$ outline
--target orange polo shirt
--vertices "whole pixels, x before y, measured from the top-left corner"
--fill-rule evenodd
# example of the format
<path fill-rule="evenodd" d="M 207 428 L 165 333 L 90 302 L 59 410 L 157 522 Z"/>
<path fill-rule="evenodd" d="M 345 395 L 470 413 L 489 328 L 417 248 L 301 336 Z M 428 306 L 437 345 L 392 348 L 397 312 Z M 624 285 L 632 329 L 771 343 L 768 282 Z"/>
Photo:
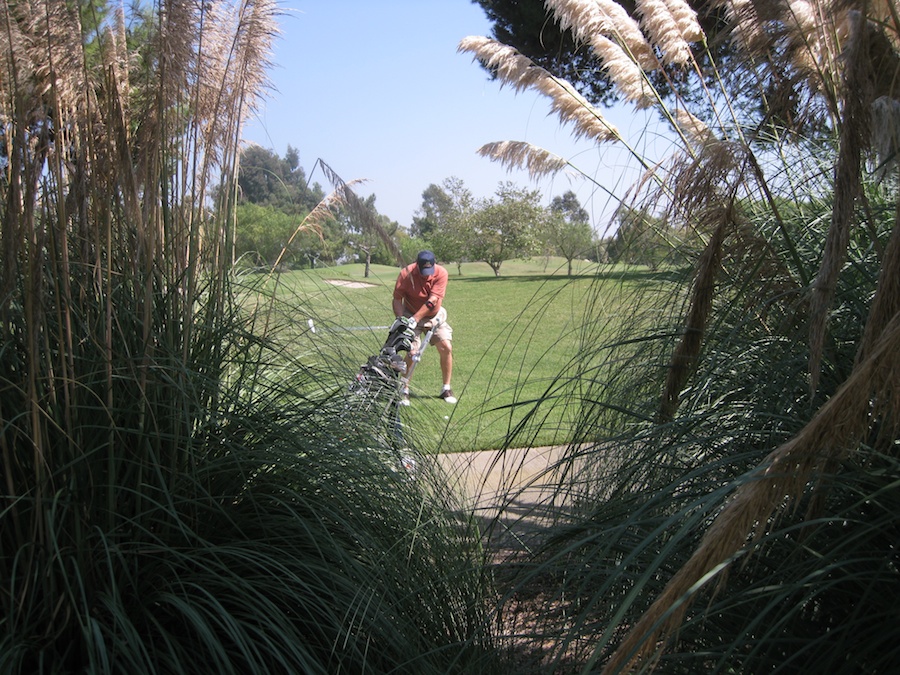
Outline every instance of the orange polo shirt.
<path fill-rule="evenodd" d="M 402 301 L 406 310 L 414 314 L 429 300 L 435 304 L 434 311 L 427 314 L 425 319 L 433 318 L 442 303 L 446 290 L 449 276 L 447 270 L 439 265 L 435 265 L 435 270 L 433 274 L 428 276 L 422 276 L 418 271 L 416 263 L 412 263 L 401 270 L 398 276 L 393 294 L 394 299 Z"/>

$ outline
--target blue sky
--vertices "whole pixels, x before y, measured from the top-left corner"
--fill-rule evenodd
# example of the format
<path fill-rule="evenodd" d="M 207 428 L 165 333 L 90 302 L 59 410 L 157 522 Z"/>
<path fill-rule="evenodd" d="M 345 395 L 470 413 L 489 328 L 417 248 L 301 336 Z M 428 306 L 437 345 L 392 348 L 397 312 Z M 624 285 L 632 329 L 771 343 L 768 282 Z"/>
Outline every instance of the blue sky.
<path fill-rule="evenodd" d="M 592 215 L 595 227 L 604 229 L 610 210 L 607 194 L 588 181 L 560 176 L 533 184 L 525 173 L 509 173 L 501 165 L 478 156 L 476 150 L 486 142 L 508 140 L 527 141 L 567 158 L 610 189 L 621 179 L 620 161 L 591 142 L 574 143 L 569 130 L 548 114 L 550 102 L 534 92 L 516 93 L 491 80 L 470 55 L 456 52 L 459 41 L 469 35 L 490 35 L 490 25 L 480 7 L 467 0 L 288 0 L 269 73 L 274 87 L 245 130 L 244 137 L 282 156 L 289 145 L 298 149 L 301 164 L 308 174 L 319 157 L 346 181 L 362 179 L 367 182 L 356 189 L 360 195 L 375 194 L 378 211 L 408 228 L 428 185 L 452 176 L 460 178 L 476 197 L 491 197 L 502 180 L 542 190 L 545 202 L 571 188 Z M 311 177 L 329 191 L 330 187 L 319 170 Z M 618 125 L 633 123 L 632 116 L 624 114 L 612 121 Z"/>

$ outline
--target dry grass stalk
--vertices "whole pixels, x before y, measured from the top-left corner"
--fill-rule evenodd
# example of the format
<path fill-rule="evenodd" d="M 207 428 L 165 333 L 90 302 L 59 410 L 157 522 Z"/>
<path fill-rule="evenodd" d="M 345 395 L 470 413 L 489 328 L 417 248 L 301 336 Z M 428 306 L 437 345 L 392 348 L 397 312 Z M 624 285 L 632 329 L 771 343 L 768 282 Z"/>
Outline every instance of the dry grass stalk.
<path fill-rule="evenodd" d="M 519 169 L 526 169 L 533 180 L 548 175 L 553 175 L 563 170 L 569 165 L 566 160 L 554 154 L 525 142 L 509 141 L 487 143 L 477 150 L 481 156 L 497 161 L 506 166 L 508 170 Z"/>
<path fill-rule="evenodd" d="M 362 181 L 355 180 L 347 183 L 326 163 L 320 158 L 315 165 L 321 167 L 330 183 L 335 186 L 334 193 L 327 201 L 330 207 L 344 209 L 352 218 L 357 220 L 362 230 L 368 232 L 375 233 L 395 259 L 399 265 L 405 264 L 402 252 L 396 242 L 384 229 L 373 212 L 355 192 L 352 186 Z M 324 216 L 324 212 L 320 211 L 317 206 L 317 218 Z"/>
<path fill-rule="evenodd" d="M 900 314 L 900 202 L 898 202 L 893 228 L 882 262 L 877 289 L 872 301 L 863 336 L 860 342 L 856 359 L 857 364 L 866 359 L 892 318 Z"/>
<path fill-rule="evenodd" d="M 108 77 L 112 82 L 120 99 L 127 91 L 127 87 L 123 85 L 122 61 L 117 32 L 107 28 L 104 32 L 101 39 L 101 55 L 104 67 L 108 74 Z"/>
<path fill-rule="evenodd" d="M 844 90 L 853 94 L 845 97 L 840 129 L 840 147 L 835 170 L 834 199 L 832 218 L 819 270 L 812 284 L 810 310 L 810 386 L 813 393 L 817 388 L 827 328 L 827 320 L 833 301 L 839 274 L 844 262 L 857 202 L 862 195 L 861 179 L 862 153 L 869 136 L 869 110 L 872 99 L 871 63 L 868 58 L 868 30 L 860 23 L 860 30 L 856 31 L 845 56 L 845 77 Z"/>
<path fill-rule="evenodd" d="M 676 131 L 684 138 L 690 154 L 695 155 L 707 148 L 719 144 L 719 140 L 704 122 L 685 109 L 680 108 L 675 111 L 673 116 L 675 123 Z"/>
<path fill-rule="evenodd" d="M 189 349 L 197 296 L 188 279 L 206 272 L 187 252 L 205 228 L 220 235 L 221 220 L 209 216 L 205 188 L 214 166 L 223 132 L 209 133 L 209 126 L 190 117 L 205 112 L 219 124 L 233 122 L 231 96 L 214 97 L 217 108 L 200 111 L 203 91 L 190 88 L 200 82 L 210 88 L 197 56 L 203 33 L 196 20 L 195 3 L 180 0 L 158 3 L 155 23 L 143 26 L 154 36 L 157 60 L 130 58 L 121 11 L 103 35 L 85 34 L 80 18 L 81 5 L 60 0 L 27 0 L 0 6 L 0 119 L 3 123 L 7 173 L 0 187 L 0 236 L 2 287 L 0 294 L 0 319 L 6 326 L 21 325 L 31 335 L 25 340 L 27 383 L 23 419 L 30 419 L 29 442 L 34 449 L 36 500 L 40 502 L 41 480 L 54 423 L 43 408 L 48 400 L 70 402 L 77 397 L 77 360 L 88 352 L 106 379 L 102 403 L 109 410 L 116 410 L 113 364 L 116 350 L 133 339 L 138 346 L 134 379 L 141 392 L 153 367 L 155 321 L 172 318 L 183 349 Z M 116 321 L 126 315 L 141 325 L 124 327 Z M 196 167 L 208 167 L 210 171 L 194 183 Z M 149 402 L 143 401 L 134 412 L 141 419 Z M 51 364 L 48 355 L 58 348 L 59 356 Z M 245 89 L 239 96 L 254 96 Z"/>
<path fill-rule="evenodd" d="M 720 214 L 723 191 L 734 190 L 736 185 L 747 189 L 745 176 L 750 154 L 746 145 L 735 141 L 716 138 L 704 124 L 686 112 L 676 114 L 676 129 L 682 133 L 688 151 L 674 160 L 670 169 L 671 178 L 669 182 L 672 197 L 669 209 L 672 213 L 695 214 L 707 212 L 711 208 Z M 717 222 L 716 218 L 699 219 L 690 217 L 692 223 L 712 222 L 713 226 L 704 230 L 711 231 Z M 758 180 L 763 181 L 763 177 L 759 175 Z"/>
<path fill-rule="evenodd" d="M 820 23 L 820 19 L 818 12 L 820 5 L 809 0 L 790 0 L 787 4 L 786 17 L 786 22 L 789 34 L 805 40 L 809 36 L 814 35 L 818 30 Z"/>
<path fill-rule="evenodd" d="M 545 5 L 551 11 L 563 30 L 570 30 L 578 42 L 590 45 L 614 85 L 624 99 L 639 108 L 647 108 L 660 104 L 658 94 L 647 78 L 647 73 L 661 66 L 654 51 L 637 22 L 619 5 L 611 0 L 547 0 Z M 518 91 L 527 88 L 537 89 L 551 100 L 553 112 L 563 121 L 573 124 L 576 138 L 587 138 L 599 141 L 622 140 L 617 130 L 567 81 L 554 77 L 512 48 L 485 37 L 469 37 L 460 42 L 459 51 L 471 52 L 505 84 L 510 84 Z M 641 5 L 646 27 L 667 64 L 686 64 L 692 57 L 688 42 L 704 39 L 694 11 L 682 0 L 645 0 Z M 525 161 L 520 145 L 511 156 L 512 146 L 502 146 L 498 144 L 490 149 L 489 155 L 515 162 Z"/>
<path fill-rule="evenodd" d="M 895 0 L 870 0 L 866 6 L 867 13 L 882 29 L 885 35 L 890 42 L 894 52 L 900 52 L 900 14 Z"/>
<path fill-rule="evenodd" d="M 814 0 L 792 0 L 786 9 L 783 18 L 788 39 L 787 51 L 793 65 L 803 76 L 809 88 L 824 93 L 829 100 L 836 101 L 841 66 L 840 61 L 843 45 L 849 36 L 851 24 L 847 11 L 836 9 L 833 4 Z"/>
<path fill-rule="evenodd" d="M 738 49 L 748 57 L 771 61 L 781 68 L 783 75 L 778 87 L 766 95 L 770 101 L 777 101 L 779 96 L 795 97 L 800 89 L 822 95 L 830 114 L 835 115 L 839 108 L 840 94 L 840 74 L 844 68 L 842 56 L 844 46 L 853 31 L 854 17 L 859 13 L 830 0 L 790 0 L 784 3 L 755 0 L 727 0 L 722 3 L 732 27 L 732 38 Z"/>
<path fill-rule="evenodd" d="M 680 394 L 688 378 L 695 367 L 703 341 L 707 322 L 711 312 L 716 280 L 721 267 L 722 254 L 726 233 L 734 218 L 730 204 L 714 216 L 717 223 L 698 263 L 683 334 L 671 357 L 659 410 L 658 417 L 661 422 L 671 420 L 678 407 Z"/>
<path fill-rule="evenodd" d="M 273 0 L 257 0 L 240 3 L 239 8 L 219 15 L 213 13 L 208 68 L 202 81 L 198 78 L 198 96 L 203 102 L 202 109 L 205 115 L 197 120 L 204 139 L 204 163 L 201 168 L 201 189 L 204 193 L 208 182 L 220 167 L 233 179 L 232 194 L 236 194 L 242 130 L 244 121 L 255 107 L 267 85 L 267 71 L 274 38 L 277 33 L 276 20 L 279 10 Z M 233 261 L 233 252 L 222 248 L 216 251 L 223 267 Z M 216 237 L 214 241 L 223 243 L 228 237 Z M 223 206 L 222 211 L 227 214 L 231 211 Z"/>
<path fill-rule="evenodd" d="M 749 54 L 753 54 L 765 49 L 768 44 L 768 40 L 765 30 L 765 24 L 758 14 L 758 3 L 753 0 L 726 0 L 724 4 L 729 22 L 732 27 L 732 38 L 739 50 Z"/>
<path fill-rule="evenodd" d="M 587 138 L 600 142 L 620 139 L 618 130 L 568 82 L 560 78 L 551 78 L 537 81 L 536 88 L 551 99 L 551 110 L 557 114 L 563 122 L 571 123 L 574 128 L 574 137 L 579 138 Z"/>
<path fill-rule="evenodd" d="M 122 91 L 126 92 L 130 90 L 129 77 L 129 72 L 131 64 L 127 46 L 127 35 L 124 8 L 120 5 L 115 8 L 115 29 L 109 31 L 114 42 L 115 47 L 114 51 L 116 60 L 116 68 L 119 82 L 122 87 Z"/>
<path fill-rule="evenodd" d="M 16 275 L 31 265 L 35 271 L 43 268 L 48 241 L 58 230 L 47 225 L 45 215 L 55 209 L 59 218 L 67 218 L 66 207 L 86 208 L 67 199 L 67 195 L 84 193 L 82 182 L 76 183 L 70 174 L 66 156 L 56 150 L 66 147 L 72 155 L 79 155 L 90 117 L 96 109 L 82 59 L 81 28 L 77 7 L 56 1 L 42 2 L 3 3 L 0 16 L 0 119 L 3 123 L 7 159 L 2 190 L 5 206 L 0 238 L 3 252 L 1 308 L 5 311 L 14 297 Z M 38 287 L 30 297 L 38 298 L 43 272 L 30 277 Z M 58 231 L 64 242 L 68 232 Z M 63 256 L 69 251 L 62 245 Z M 40 311 L 40 302 L 33 309 Z"/>
<path fill-rule="evenodd" d="M 619 89 L 624 98 L 640 108 L 646 108 L 657 102 L 652 89 L 646 81 L 645 73 L 659 68 L 659 63 L 652 49 L 637 24 L 620 5 L 610 0 L 547 0 L 546 5 L 553 13 L 563 30 L 570 29 L 578 42 L 590 44 L 594 52 L 606 70 L 609 78 Z"/>
<path fill-rule="evenodd" d="M 85 109 L 87 86 L 82 58 L 80 17 L 76 8 L 58 0 L 42 1 L 3 4 L 0 34 L 0 54 L 3 60 L 3 77 L 4 113 L 8 120 L 15 106 L 31 104 L 30 109 L 22 111 L 25 124 L 37 122 L 52 110 L 56 114 L 64 114 L 66 120 L 77 120 L 77 112 Z M 12 100 L 13 95 L 19 97 L 18 104 Z"/>
<path fill-rule="evenodd" d="M 674 576 L 659 597 L 637 623 L 606 664 L 603 673 L 613 673 L 634 668 L 660 650 L 675 634 L 696 592 L 726 572 L 730 563 L 752 538 L 761 536 L 772 523 L 773 517 L 801 498 L 819 475 L 848 456 L 873 426 L 880 422 L 889 429 L 888 434 L 896 433 L 900 419 L 900 314 L 894 314 L 866 357 L 856 366 L 848 379 L 807 425 L 792 439 L 772 452 L 747 483 L 741 486 L 707 530 L 695 552 Z"/>
<path fill-rule="evenodd" d="M 60 0 L 4 4 L 0 13 L 0 53 L 7 76 L 0 90 L 0 114 L 10 127 L 6 136 L 19 151 L 12 154 L 13 193 L 20 193 L 6 215 L 11 223 L 27 220 L 26 230 L 35 232 L 34 214 L 38 204 L 57 208 L 57 234 L 115 258 L 122 252 L 123 266 L 133 271 L 165 268 L 166 279 L 181 279 L 196 257 L 203 230 L 208 227 L 207 192 L 211 179 L 227 176 L 242 120 L 263 86 L 266 61 L 259 56 L 271 47 L 274 4 L 267 0 L 233 6 L 227 3 L 198 4 L 181 0 L 159 3 L 157 20 L 149 27 L 157 60 L 139 59 L 127 50 L 124 12 L 119 7 L 101 35 L 83 36 L 77 6 Z M 16 243 L 27 239 L 24 230 L 15 235 L 6 227 L 4 270 L 15 270 Z M 82 41 L 97 38 L 102 63 L 95 64 Z M 39 194 L 38 183 L 45 160 L 47 184 L 56 194 Z M 73 249 L 64 242 L 56 247 L 64 256 Z M 204 236 L 221 235 L 220 222 Z M 102 268 L 100 255 L 85 258 Z"/>
<path fill-rule="evenodd" d="M 613 40 L 598 35 L 593 42 L 594 50 L 607 72 L 608 77 L 617 87 L 624 98 L 640 109 L 647 108 L 658 102 L 653 89 L 646 78 L 645 71 Z"/>
<path fill-rule="evenodd" d="M 894 172 L 900 164 L 900 103 L 897 99 L 886 96 L 880 96 L 873 103 L 871 108 L 872 116 L 872 133 L 871 146 L 875 156 L 876 175 L 881 179 Z"/>

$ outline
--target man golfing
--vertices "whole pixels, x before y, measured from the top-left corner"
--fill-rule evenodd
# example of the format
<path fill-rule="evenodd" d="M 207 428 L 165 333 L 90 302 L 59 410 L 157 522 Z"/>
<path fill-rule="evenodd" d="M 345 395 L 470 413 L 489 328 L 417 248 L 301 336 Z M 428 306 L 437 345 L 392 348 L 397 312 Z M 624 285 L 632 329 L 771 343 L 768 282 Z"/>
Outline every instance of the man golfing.
<path fill-rule="evenodd" d="M 405 267 L 400 271 L 394 289 L 392 307 L 396 318 L 407 317 L 410 328 L 414 329 L 415 338 L 406 358 L 407 372 L 411 378 L 413 357 L 422 348 L 421 335 L 437 323 L 429 342 L 438 350 L 443 381 L 443 387 L 439 397 L 449 404 L 458 402 L 451 389 L 452 361 L 452 328 L 447 322 L 447 314 L 443 304 L 449 277 L 447 270 L 436 263 L 435 256 L 431 251 L 423 250 L 418 253 L 416 262 Z M 409 406 L 409 380 L 407 379 L 401 403 Z"/>

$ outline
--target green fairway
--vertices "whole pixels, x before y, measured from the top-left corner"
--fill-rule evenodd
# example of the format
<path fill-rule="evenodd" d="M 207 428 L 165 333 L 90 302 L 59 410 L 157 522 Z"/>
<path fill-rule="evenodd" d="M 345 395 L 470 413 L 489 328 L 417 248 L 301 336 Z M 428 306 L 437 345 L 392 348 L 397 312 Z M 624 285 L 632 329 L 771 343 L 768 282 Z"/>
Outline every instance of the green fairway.
<path fill-rule="evenodd" d="M 518 429 L 514 441 L 537 445 L 563 443 L 571 439 L 574 407 L 559 392 L 560 375 L 577 359 L 585 333 L 595 336 L 616 317 L 622 292 L 634 285 L 621 279 L 634 271 L 582 262 L 573 277 L 567 277 L 564 259 L 505 262 L 498 279 L 485 263 L 465 263 L 460 276 L 457 266 L 448 266 L 450 281 L 445 304 L 453 331 L 453 389 L 460 402 L 451 406 L 436 397 L 442 387 L 437 351 L 427 350 L 412 379 L 412 406 L 401 411 L 408 436 L 426 451 L 458 451 L 498 448 Z M 296 333 L 288 342 L 296 359 L 323 364 L 324 388 L 347 386 L 365 359 L 380 349 L 392 321 L 391 298 L 397 268 L 374 265 L 365 279 L 363 266 L 355 264 L 329 268 L 288 272 L 268 281 L 277 283 L 282 328 Z"/>

